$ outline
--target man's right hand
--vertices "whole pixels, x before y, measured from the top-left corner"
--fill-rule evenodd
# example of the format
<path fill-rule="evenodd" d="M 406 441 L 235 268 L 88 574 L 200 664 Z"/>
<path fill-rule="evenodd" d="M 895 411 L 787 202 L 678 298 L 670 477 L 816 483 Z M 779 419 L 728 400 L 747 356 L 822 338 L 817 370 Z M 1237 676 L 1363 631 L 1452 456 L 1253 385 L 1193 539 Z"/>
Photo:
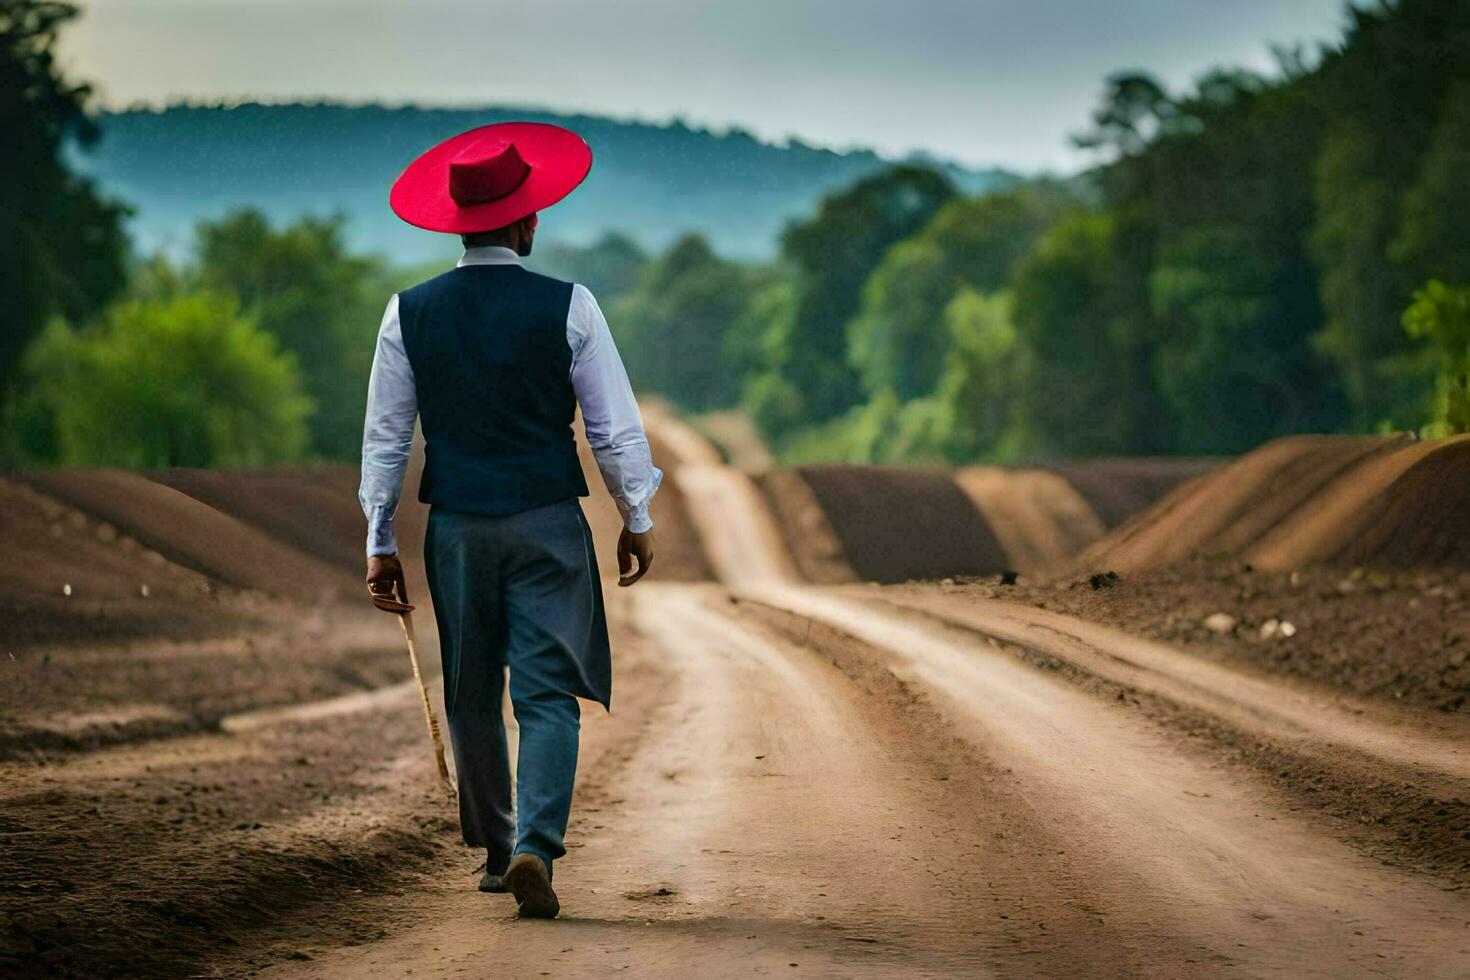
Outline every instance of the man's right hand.
<path fill-rule="evenodd" d="M 637 533 L 624 528 L 620 534 L 617 550 L 618 565 L 620 576 L 617 584 L 622 587 L 631 586 L 644 576 L 651 566 L 653 560 L 654 542 L 652 531 Z M 637 568 L 635 573 L 633 565 L 635 557 L 637 561 Z"/>
<path fill-rule="evenodd" d="M 379 608 L 392 612 L 400 612 L 404 610 L 395 607 L 408 604 L 406 583 L 402 567 L 396 554 L 370 556 L 368 560 L 366 581 L 375 605 Z"/>

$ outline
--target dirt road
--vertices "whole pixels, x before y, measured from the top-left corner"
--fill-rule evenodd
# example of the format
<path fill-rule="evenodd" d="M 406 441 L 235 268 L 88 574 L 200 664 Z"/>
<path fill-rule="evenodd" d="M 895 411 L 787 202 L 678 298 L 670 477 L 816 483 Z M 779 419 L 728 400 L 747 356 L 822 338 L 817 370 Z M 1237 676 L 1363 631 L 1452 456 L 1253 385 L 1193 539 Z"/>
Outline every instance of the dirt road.
<path fill-rule="evenodd" d="M 664 438 L 684 456 L 673 477 L 715 583 L 648 581 L 631 590 L 608 589 L 617 649 L 614 712 L 584 711 L 583 753 L 568 858 L 556 869 L 564 916 L 555 922 L 515 922 L 510 898 L 474 892 L 474 870 L 437 795 L 411 692 L 396 678 L 374 690 L 233 712 L 213 731 L 103 749 L 40 768 L 8 763 L 4 803 L 17 804 L 4 843 L 27 847 L 34 888 L 69 887 L 118 917 L 60 933 L 31 915 L 25 934 L 118 949 L 117 931 L 171 916 L 191 955 L 157 962 L 159 973 L 185 963 L 225 976 L 765 976 L 1470 976 L 1470 834 L 1463 801 L 1470 797 L 1470 728 L 1460 716 L 1397 709 L 1215 663 L 1076 617 L 1015 603 L 963 600 L 937 585 L 819 587 L 802 583 L 759 490 L 678 429 Z M 159 880 L 155 893 L 112 898 L 76 870 L 94 862 L 105 882 Z M 157 838 L 140 845 L 134 837 L 149 805 Z M 97 837 L 110 807 L 136 814 Z M 41 949 L 27 963 L 89 962 Z M 1361 822 L 1362 806 L 1398 815 Z M 591 515 L 603 541 L 613 517 Z"/>
<path fill-rule="evenodd" d="M 1431 793 L 1463 792 L 1470 778 L 1465 727 L 1446 721 L 1437 729 L 1353 710 L 1196 662 L 1156 645 L 1023 607 L 999 610 L 877 600 L 873 589 L 822 590 L 798 584 L 758 495 L 741 474 L 705 461 L 678 472 L 708 556 L 726 588 L 656 585 L 618 596 L 651 667 L 619 680 L 654 707 L 639 727 L 588 726 L 604 765 L 585 768 L 575 838 L 582 842 L 559 877 L 567 913 L 558 924 L 511 923 L 511 903 L 451 890 L 415 902 L 413 916 L 428 925 L 274 972 L 296 976 L 400 975 L 410 969 L 574 976 L 624 968 L 635 975 L 787 973 L 793 975 L 1462 975 L 1470 966 L 1470 900 L 1447 879 L 1390 866 L 1247 769 L 1006 649 L 1005 644 L 1051 655 L 1236 730 L 1313 754 L 1323 765 L 1404 772 Z"/>

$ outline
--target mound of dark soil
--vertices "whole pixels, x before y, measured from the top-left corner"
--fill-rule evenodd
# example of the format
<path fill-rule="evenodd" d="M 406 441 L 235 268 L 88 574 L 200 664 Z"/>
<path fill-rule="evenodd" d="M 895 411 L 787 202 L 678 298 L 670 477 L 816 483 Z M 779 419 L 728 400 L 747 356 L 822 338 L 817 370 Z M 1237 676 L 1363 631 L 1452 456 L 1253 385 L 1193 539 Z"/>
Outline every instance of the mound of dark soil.
<path fill-rule="evenodd" d="M 1351 520 L 1351 531 L 1340 536 L 1331 556 L 1340 564 L 1369 565 L 1389 567 L 1442 566 L 1470 569 L 1470 438 L 1440 442 L 1410 464 L 1394 481 L 1363 504 Z"/>
<path fill-rule="evenodd" d="M 804 466 L 798 471 L 810 487 L 837 536 L 854 571 L 863 579 L 884 582 L 962 575 L 979 575 L 997 571 L 1006 566 L 1007 554 L 986 523 L 946 471 L 846 465 Z"/>
<path fill-rule="evenodd" d="M 1470 498 L 1470 437 L 1419 443 L 1400 438 L 1302 436 L 1278 440 L 1185 485 L 1088 549 L 1074 566 L 1079 570 L 1103 568 L 1132 569 L 1163 566 L 1197 555 L 1231 555 L 1263 568 L 1290 570 L 1317 564 L 1366 564 L 1399 567 L 1470 564 L 1470 549 L 1464 535 Z"/>
<path fill-rule="evenodd" d="M 1096 458 L 1055 463 L 1047 467 L 1065 478 L 1088 503 L 1106 528 L 1113 528 L 1156 502 L 1180 485 L 1220 466 L 1217 460 L 1182 458 Z"/>
<path fill-rule="evenodd" d="M 329 602 L 361 590 L 360 578 L 339 565 L 330 565 L 270 534 L 179 491 L 135 473 L 112 470 L 89 471 L 51 471 L 22 474 L 16 478 L 108 524 L 180 566 L 230 586 Z"/>
<path fill-rule="evenodd" d="M 357 500 L 358 469 L 344 465 L 318 465 L 297 470 L 217 471 L 194 469 L 161 470 L 148 473 L 148 477 L 284 542 L 328 565 L 355 571 L 362 564 L 365 521 Z M 403 550 L 420 545 L 421 536 L 404 533 L 410 529 L 396 527 Z"/>

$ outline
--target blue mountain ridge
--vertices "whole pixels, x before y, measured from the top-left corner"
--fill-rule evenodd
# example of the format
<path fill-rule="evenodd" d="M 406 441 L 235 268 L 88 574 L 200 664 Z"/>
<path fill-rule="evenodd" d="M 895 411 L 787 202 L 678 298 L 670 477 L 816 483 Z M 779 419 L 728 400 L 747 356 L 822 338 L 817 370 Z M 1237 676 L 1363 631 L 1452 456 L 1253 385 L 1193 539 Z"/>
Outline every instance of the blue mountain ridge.
<path fill-rule="evenodd" d="M 136 210 L 129 227 L 141 251 L 180 254 L 189 249 L 195 223 L 247 204 L 261 209 L 275 222 L 307 214 L 345 214 L 350 245 L 406 265 L 437 260 L 454 253 L 453 240 L 404 225 L 387 208 L 389 185 L 416 154 L 441 139 L 476 125 L 515 119 L 558 123 L 580 132 L 594 149 L 595 162 L 588 180 L 542 222 L 545 240 L 586 245 L 607 231 L 622 231 L 648 249 L 661 249 L 684 232 L 702 232 L 718 252 L 742 259 L 765 259 L 775 254 L 782 226 L 790 220 L 810 213 L 822 196 L 892 163 L 867 150 L 832 151 L 793 140 L 784 145 L 761 141 L 740 128 L 722 132 L 690 127 L 681 121 L 659 124 L 510 107 L 430 108 L 324 103 L 185 105 L 102 113 L 100 143 L 75 157 L 75 164 Z M 922 163 L 942 169 L 968 194 L 1000 189 L 1020 178 L 999 168 L 978 170 L 925 158 Z"/>

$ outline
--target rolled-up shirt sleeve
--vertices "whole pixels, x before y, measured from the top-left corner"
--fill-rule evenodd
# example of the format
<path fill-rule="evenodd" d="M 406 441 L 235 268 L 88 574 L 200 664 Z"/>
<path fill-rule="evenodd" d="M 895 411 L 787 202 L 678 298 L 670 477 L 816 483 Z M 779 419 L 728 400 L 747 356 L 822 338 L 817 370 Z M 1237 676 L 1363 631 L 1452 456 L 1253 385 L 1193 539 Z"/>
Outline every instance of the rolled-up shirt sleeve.
<path fill-rule="evenodd" d="M 414 377 L 403 343 L 397 295 L 389 300 L 380 328 L 369 384 L 362 454 L 362 470 L 359 499 L 368 522 L 367 555 L 395 554 L 397 550 L 393 524 L 411 452 L 413 434 L 418 410 Z"/>
<path fill-rule="evenodd" d="M 571 380 L 583 417 L 587 438 L 604 482 L 630 531 L 640 533 L 653 528 L 648 506 L 661 483 L 664 473 L 653 464 L 650 448 L 633 391 L 607 323 L 591 291 L 575 284 L 568 315 L 567 338 L 573 354 Z"/>

